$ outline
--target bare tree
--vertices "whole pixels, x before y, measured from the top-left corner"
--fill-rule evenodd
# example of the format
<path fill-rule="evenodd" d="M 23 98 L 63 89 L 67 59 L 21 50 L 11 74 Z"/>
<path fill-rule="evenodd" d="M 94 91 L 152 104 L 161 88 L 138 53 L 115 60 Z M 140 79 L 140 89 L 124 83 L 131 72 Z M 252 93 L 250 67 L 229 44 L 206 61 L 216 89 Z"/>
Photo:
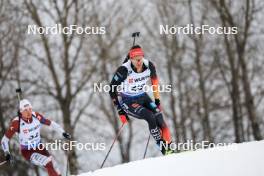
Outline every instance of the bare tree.
<path fill-rule="evenodd" d="M 19 77 L 17 65 L 20 54 L 19 43 L 23 41 L 19 25 L 22 15 L 21 13 L 15 13 L 15 7 L 12 2 L 6 1 L 0 1 L 0 65 L 0 124 L 1 138 L 3 135 L 11 121 L 17 114 L 17 100 L 15 94 L 15 89 L 19 80 Z M 1 169 L 1 174 L 6 175 L 14 175 L 21 174 L 26 175 L 34 173 L 38 175 L 39 171 L 29 166 L 29 165 L 20 155 L 18 141 L 14 139 L 10 141 L 10 149 L 15 158 L 17 164 L 15 169 L 6 163 Z M 4 154 L 1 150 L 1 158 Z"/>
<path fill-rule="evenodd" d="M 230 61 L 234 61 L 236 57 L 238 66 L 237 70 L 241 70 L 242 80 L 241 78 L 244 94 L 245 102 L 245 106 L 247 110 L 249 120 L 250 120 L 254 138 L 257 140 L 261 140 L 262 136 L 261 134 L 255 106 L 254 99 L 251 88 L 251 83 L 249 79 L 249 71 L 246 64 L 247 56 L 246 54 L 248 42 L 250 35 L 250 31 L 252 22 L 254 18 L 256 11 L 256 1 L 251 1 L 247 0 L 242 2 L 242 11 L 240 15 L 242 15 L 242 19 L 235 14 L 231 10 L 230 5 L 235 5 L 230 2 L 223 0 L 217 1 L 212 1 L 213 5 L 217 10 L 223 24 L 230 27 L 238 27 L 238 34 L 233 35 L 228 41 L 227 37 L 224 42 L 229 45 L 226 48 L 228 54 L 229 52 L 229 57 L 232 57 Z M 241 125 L 242 123 L 238 120 L 242 118 L 237 118 L 237 126 L 239 125 L 242 129 Z M 230 48 L 234 48 L 235 52 L 231 53 Z M 234 66 L 234 63 L 231 65 Z"/>
<path fill-rule="evenodd" d="M 199 110 L 201 115 L 203 129 L 204 131 L 204 140 L 213 141 L 213 137 L 211 131 L 209 116 L 210 117 L 209 107 L 209 103 L 210 103 L 208 98 L 206 86 L 206 77 L 208 77 L 206 74 L 210 75 L 212 73 L 205 73 L 204 71 L 204 67 L 202 62 L 203 58 L 203 51 L 205 46 L 205 42 L 204 35 L 189 35 L 192 40 L 194 44 L 195 60 L 196 69 L 199 76 L 199 90 L 201 94 L 201 103 L 200 107 L 201 109 Z M 193 4 L 191 0 L 189 0 L 188 2 L 189 8 L 190 23 L 195 25 L 194 13 L 193 8 Z M 198 20 L 198 24 L 201 26 L 204 25 L 206 16 L 207 16 L 208 11 L 204 10 L 202 10 L 201 19 Z M 205 7 L 206 9 L 207 3 L 202 3 Z"/>
<path fill-rule="evenodd" d="M 91 102 L 90 96 L 88 93 L 87 99 L 82 104 L 78 103 L 75 103 L 87 88 L 87 84 L 90 79 L 97 68 L 96 63 L 90 56 L 84 57 L 81 52 L 86 38 L 83 34 L 79 36 L 76 34 L 68 35 L 62 32 L 57 40 L 46 35 L 39 35 L 40 39 L 34 44 L 29 43 L 29 47 L 25 47 L 23 48 L 26 53 L 33 58 L 35 58 L 35 62 L 42 66 L 40 69 L 44 74 L 36 74 L 33 79 L 26 78 L 24 81 L 29 83 L 36 88 L 33 92 L 35 94 L 48 96 L 54 99 L 58 105 L 63 117 L 62 119 L 65 130 L 72 134 L 74 140 L 78 138 L 74 135 L 77 123 L 84 112 Z M 39 27 L 45 26 L 45 19 L 52 19 L 54 24 L 61 24 L 62 28 L 71 25 L 85 26 L 86 23 L 90 21 L 85 7 L 89 4 L 84 5 L 82 2 L 76 1 L 65 1 L 61 2 L 57 1 L 43 2 L 42 1 L 36 2 L 24 0 L 24 5 L 31 20 Z M 70 172 L 73 174 L 77 174 L 79 165 L 76 151 L 74 149 L 69 152 L 69 160 Z M 38 72 L 39 68 L 35 67 L 30 68 L 32 72 Z M 36 46 L 38 50 L 29 49 Z M 43 53 L 36 50 L 44 51 Z M 89 64 L 89 67 L 85 67 Z"/>

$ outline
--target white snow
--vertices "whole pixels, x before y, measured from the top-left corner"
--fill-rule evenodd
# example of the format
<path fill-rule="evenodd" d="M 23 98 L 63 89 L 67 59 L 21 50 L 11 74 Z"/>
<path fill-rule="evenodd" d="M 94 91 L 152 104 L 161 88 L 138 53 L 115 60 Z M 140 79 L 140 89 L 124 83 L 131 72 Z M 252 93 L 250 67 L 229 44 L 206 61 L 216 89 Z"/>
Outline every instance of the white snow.
<path fill-rule="evenodd" d="M 209 149 L 200 150 L 189 152 L 185 152 L 162 157 L 152 158 L 132 162 L 111 167 L 100 169 L 95 171 L 82 174 L 79 176 L 264 176 L 264 141 L 251 142 L 221 147 L 217 147 Z"/>

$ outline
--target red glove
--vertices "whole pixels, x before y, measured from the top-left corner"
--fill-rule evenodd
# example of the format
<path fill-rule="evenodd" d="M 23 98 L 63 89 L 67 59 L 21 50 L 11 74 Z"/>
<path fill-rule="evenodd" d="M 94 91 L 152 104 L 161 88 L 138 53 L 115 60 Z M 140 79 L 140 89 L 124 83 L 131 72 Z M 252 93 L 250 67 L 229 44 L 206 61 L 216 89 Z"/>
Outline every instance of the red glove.
<path fill-rule="evenodd" d="M 123 124 L 127 123 L 129 119 L 126 113 L 123 109 L 119 109 L 118 112 L 120 119 Z"/>
<path fill-rule="evenodd" d="M 123 124 L 127 123 L 127 119 L 126 115 L 121 115 L 119 116 L 121 121 Z"/>

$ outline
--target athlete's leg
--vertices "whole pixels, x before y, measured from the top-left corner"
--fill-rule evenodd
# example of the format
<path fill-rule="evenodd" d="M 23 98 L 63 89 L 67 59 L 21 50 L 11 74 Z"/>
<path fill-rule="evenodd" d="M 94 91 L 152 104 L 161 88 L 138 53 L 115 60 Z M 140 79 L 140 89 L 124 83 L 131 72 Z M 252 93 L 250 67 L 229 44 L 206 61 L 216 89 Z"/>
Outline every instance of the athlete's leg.
<path fill-rule="evenodd" d="M 151 110 L 154 114 L 156 121 L 157 124 L 161 131 L 162 137 L 162 139 L 168 143 L 171 143 L 171 136 L 170 131 L 164 119 L 162 114 L 155 104 L 151 99 L 149 96 L 145 96 L 144 99 L 144 107 L 145 107 Z"/>
<path fill-rule="evenodd" d="M 31 149 L 32 150 L 21 150 L 21 152 L 24 158 L 32 163 L 32 164 L 43 167 L 47 170 L 49 176 L 60 176 L 59 170 L 58 172 L 55 168 L 54 168 L 52 160 L 52 155 L 51 157 L 46 149 L 40 150 L 39 149 L 35 150 Z"/>
<path fill-rule="evenodd" d="M 154 139 L 158 142 L 161 140 L 161 134 L 155 118 L 154 113 L 149 110 L 141 105 L 140 102 L 132 101 L 124 101 L 122 104 L 122 108 L 130 115 L 134 117 L 139 119 L 143 119 L 147 121 L 149 128 L 150 133 Z"/>
<path fill-rule="evenodd" d="M 156 112 L 158 113 L 155 113 L 156 120 L 159 127 L 162 132 L 162 139 L 166 141 L 167 143 L 171 143 L 171 136 L 170 131 L 165 121 L 164 120 L 164 119 L 161 112 Z"/>

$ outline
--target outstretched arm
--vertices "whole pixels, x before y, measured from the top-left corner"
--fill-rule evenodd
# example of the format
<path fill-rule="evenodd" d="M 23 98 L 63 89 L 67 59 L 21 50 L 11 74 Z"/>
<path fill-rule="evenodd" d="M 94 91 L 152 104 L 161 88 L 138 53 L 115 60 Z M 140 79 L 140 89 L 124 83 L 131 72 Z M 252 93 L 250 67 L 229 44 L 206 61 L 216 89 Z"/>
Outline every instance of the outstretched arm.
<path fill-rule="evenodd" d="M 50 120 L 46 118 L 42 115 L 40 113 L 36 112 L 36 117 L 39 119 L 40 123 L 51 127 L 53 129 L 59 133 L 60 133 L 66 138 L 70 138 L 70 135 L 64 131 L 62 127 L 54 121 Z"/>

